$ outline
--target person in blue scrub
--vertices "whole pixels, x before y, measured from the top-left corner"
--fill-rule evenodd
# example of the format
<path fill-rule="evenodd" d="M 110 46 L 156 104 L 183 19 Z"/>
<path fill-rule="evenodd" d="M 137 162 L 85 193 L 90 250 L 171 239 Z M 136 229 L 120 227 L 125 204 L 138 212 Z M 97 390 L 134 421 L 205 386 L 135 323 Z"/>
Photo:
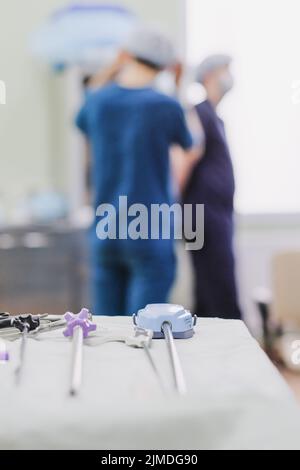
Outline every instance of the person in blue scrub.
<path fill-rule="evenodd" d="M 222 99 L 231 89 L 233 85 L 233 78 L 230 71 L 231 58 L 225 55 L 214 55 L 206 58 L 197 69 L 197 80 L 205 87 L 207 99 L 195 107 L 198 123 L 202 129 L 203 137 L 201 158 L 194 167 L 191 173 L 181 185 L 183 189 L 183 204 L 205 204 L 204 246 L 202 250 L 191 252 L 192 261 L 195 275 L 195 313 L 200 316 L 215 317 L 220 317 L 228 319 L 241 319 L 241 311 L 239 306 L 235 275 L 235 263 L 233 247 L 234 223 L 234 205 L 235 183 L 233 167 L 223 122 L 217 114 L 217 108 Z"/>
<path fill-rule="evenodd" d="M 192 140 L 186 124 L 183 110 L 177 101 L 156 91 L 153 86 L 159 72 L 174 64 L 175 55 L 171 42 L 159 32 L 143 27 L 136 30 L 128 37 L 116 62 L 108 74 L 100 74 L 100 80 L 95 79 L 93 84 L 102 86 L 90 93 L 76 120 L 78 128 L 86 135 L 89 142 L 92 156 L 92 181 L 95 211 L 101 204 L 108 204 L 116 208 L 116 218 L 119 222 L 120 211 L 119 202 L 121 197 L 126 196 L 128 208 L 141 203 L 150 211 L 152 204 L 172 204 L 173 200 L 170 191 L 169 148 L 174 144 L 184 149 L 187 162 L 192 165 L 198 157 L 198 152 L 192 148 Z M 96 217 L 91 232 L 91 249 L 93 300 L 93 313 L 100 315 L 131 315 L 149 303 L 166 303 L 175 275 L 174 240 L 145 238 L 133 239 L 119 236 L 100 239 L 96 234 L 99 217 Z M 117 231 L 125 229 L 119 225 Z"/>

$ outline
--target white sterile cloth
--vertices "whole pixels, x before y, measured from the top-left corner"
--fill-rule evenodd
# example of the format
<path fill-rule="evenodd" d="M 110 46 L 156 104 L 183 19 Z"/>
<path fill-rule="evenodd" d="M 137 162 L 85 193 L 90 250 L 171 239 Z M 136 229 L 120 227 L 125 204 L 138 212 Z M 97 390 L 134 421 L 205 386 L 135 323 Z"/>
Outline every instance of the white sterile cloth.
<path fill-rule="evenodd" d="M 29 339 L 22 384 L 17 388 L 14 382 L 14 371 L 18 363 L 20 340 L 8 344 L 11 360 L 8 364 L 0 366 L 0 449 L 159 449 L 300 449 L 300 410 L 287 386 L 242 322 L 213 319 L 199 319 L 193 339 L 175 341 L 183 367 L 189 394 L 181 398 L 174 395 L 172 378 L 165 340 L 153 340 L 151 353 L 164 380 L 167 392 L 163 393 L 144 350 L 131 348 L 121 343 L 102 343 L 91 338 L 84 348 L 83 385 L 79 397 L 68 397 L 68 391 L 70 374 L 71 343 L 62 336 L 62 330 L 42 334 L 36 339 Z M 132 318 L 100 317 L 96 319 L 98 326 L 97 337 L 115 334 L 133 335 Z"/>

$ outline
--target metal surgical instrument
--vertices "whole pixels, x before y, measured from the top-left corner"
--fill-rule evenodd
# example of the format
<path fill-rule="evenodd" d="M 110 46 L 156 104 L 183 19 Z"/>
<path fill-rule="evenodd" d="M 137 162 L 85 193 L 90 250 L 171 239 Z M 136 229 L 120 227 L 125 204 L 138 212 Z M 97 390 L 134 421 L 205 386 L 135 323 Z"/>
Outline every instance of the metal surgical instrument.
<path fill-rule="evenodd" d="M 20 352 L 19 363 L 15 371 L 16 381 L 17 385 L 20 384 L 24 367 L 25 358 L 26 354 L 27 338 L 29 332 L 37 329 L 40 324 L 40 320 L 37 318 L 35 318 L 31 315 L 27 315 L 25 316 L 21 316 L 16 318 L 13 325 L 21 331 L 21 341 Z"/>
<path fill-rule="evenodd" d="M 166 342 L 171 365 L 175 388 L 180 395 L 186 395 L 187 389 L 182 367 L 175 344 L 174 339 L 184 339 L 191 338 L 194 334 L 194 328 L 197 317 L 192 315 L 189 311 L 185 310 L 182 306 L 169 304 L 150 304 L 133 316 L 134 324 L 139 327 L 153 330 L 153 338 L 164 338 Z"/>
<path fill-rule="evenodd" d="M 78 394 L 81 386 L 82 380 L 83 351 L 83 340 L 88 337 L 89 333 L 96 330 L 97 326 L 90 321 L 91 316 L 88 309 L 82 309 L 80 313 L 77 316 L 70 312 L 67 312 L 64 317 L 67 323 L 67 328 L 63 333 L 65 337 L 69 337 L 72 338 L 72 357 L 71 372 L 70 395 L 74 396 Z"/>

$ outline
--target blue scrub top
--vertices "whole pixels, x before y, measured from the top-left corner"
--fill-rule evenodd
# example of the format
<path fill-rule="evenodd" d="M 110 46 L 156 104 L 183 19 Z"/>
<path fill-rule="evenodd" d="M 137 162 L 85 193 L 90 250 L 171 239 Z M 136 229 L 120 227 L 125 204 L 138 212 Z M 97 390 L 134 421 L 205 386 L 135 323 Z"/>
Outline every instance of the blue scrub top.
<path fill-rule="evenodd" d="M 113 83 L 89 95 L 76 120 L 77 125 L 89 139 L 91 145 L 92 161 L 92 178 L 94 190 L 94 202 L 95 208 L 104 203 L 112 204 L 118 210 L 119 196 L 127 196 L 129 205 L 137 203 L 144 204 L 150 210 L 151 204 L 171 204 L 173 199 L 170 190 L 169 150 L 172 144 L 177 144 L 186 150 L 192 146 L 192 139 L 187 127 L 183 110 L 177 101 L 150 88 L 141 88 L 133 89 L 125 88 Z M 114 249 L 122 244 L 128 246 L 134 245 L 134 249 L 150 250 L 152 246 L 156 251 L 162 244 L 172 246 L 172 240 L 166 241 L 142 240 L 103 240 L 99 241 L 103 249 Z"/>

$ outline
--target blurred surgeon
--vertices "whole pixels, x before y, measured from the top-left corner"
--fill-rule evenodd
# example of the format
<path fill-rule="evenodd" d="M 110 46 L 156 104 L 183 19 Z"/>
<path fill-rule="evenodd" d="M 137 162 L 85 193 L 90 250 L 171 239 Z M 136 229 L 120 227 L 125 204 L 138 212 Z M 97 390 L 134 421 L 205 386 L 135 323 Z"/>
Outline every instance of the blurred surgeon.
<path fill-rule="evenodd" d="M 87 137 L 90 144 L 92 159 L 92 182 L 94 190 L 94 202 L 95 210 L 104 204 L 115 209 L 115 215 L 111 216 L 110 222 L 117 222 L 117 232 L 106 238 L 99 235 L 97 227 L 103 213 L 99 209 L 91 232 L 93 300 L 93 310 L 95 314 L 112 315 L 130 315 L 150 303 L 166 303 L 175 275 L 174 243 L 172 239 L 151 238 L 151 220 L 149 219 L 148 232 L 132 239 L 128 233 L 127 223 L 132 219 L 129 214 L 127 222 L 126 208 L 120 206 L 120 197 L 127 196 L 127 207 L 137 215 L 141 206 L 146 207 L 150 215 L 152 204 L 172 204 L 169 164 L 169 148 L 174 144 L 182 147 L 189 165 L 194 163 L 198 157 L 198 152 L 193 150 L 192 139 L 186 124 L 183 110 L 177 101 L 155 90 L 154 85 L 158 75 L 162 70 L 172 67 L 175 61 L 175 54 L 171 41 L 160 32 L 144 26 L 134 31 L 126 41 L 115 64 L 109 70 L 98 75 L 92 84 L 102 86 L 89 95 L 77 118 L 77 125 Z"/>
<path fill-rule="evenodd" d="M 216 316 L 228 319 L 240 319 L 241 315 L 238 300 L 235 276 L 235 263 L 233 247 L 234 224 L 233 220 L 235 185 L 233 167 L 223 122 L 217 114 L 218 106 L 224 97 L 233 88 L 233 78 L 230 70 L 231 58 L 225 55 L 214 55 L 206 58 L 197 69 L 197 80 L 204 86 L 206 93 L 206 99 L 195 107 L 197 123 L 202 129 L 203 136 L 201 158 L 193 168 L 192 172 L 181 170 L 181 186 L 183 190 L 183 204 L 205 204 L 204 249 L 191 252 L 195 276 L 195 295 L 196 299 L 195 312 L 200 316 L 212 317 Z"/>

